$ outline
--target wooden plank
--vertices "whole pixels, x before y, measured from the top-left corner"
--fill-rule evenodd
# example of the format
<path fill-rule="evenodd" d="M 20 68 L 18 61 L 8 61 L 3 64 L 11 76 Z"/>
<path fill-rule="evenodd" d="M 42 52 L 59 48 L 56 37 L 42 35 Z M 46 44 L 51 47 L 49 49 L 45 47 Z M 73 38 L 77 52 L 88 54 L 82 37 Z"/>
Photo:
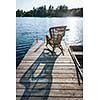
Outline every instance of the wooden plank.
<path fill-rule="evenodd" d="M 23 97 L 23 100 L 28 100 L 26 99 L 31 100 L 83 100 L 83 98 L 81 97 L 76 97 L 78 98 L 74 97 L 75 98 L 71 97 L 70 98 L 66 97 L 56 97 L 58 96 L 50 97 L 34 97 L 30 96 L 32 97 Z M 16 100 L 21 100 L 21 97 L 16 97 Z"/>
<path fill-rule="evenodd" d="M 33 78 L 33 79 L 31 78 L 29 79 L 25 79 L 24 81 L 24 78 L 22 82 L 25 83 L 30 83 L 30 82 L 34 83 L 38 82 L 39 83 L 56 83 L 60 84 L 61 82 L 61 84 L 66 83 L 78 83 L 77 79 L 70 79 L 72 78 L 68 79 L 64 80 L 66 79 L 54 79 L 50 80 L 50 78 L 48 81 L 48 78 L 43 79 L 39 78 L 35 78 L 37 79 Z M 20 79 L 16 79 L 16 82 L 19 82 Z M 51 76 L 51 78 L 52 78 L 52 77 Z"/>
<path fill-rule="evenodd" d="M 45 89 L 43 90 L 31 89 L 33 90 L 29 89 L 27 89 L 24 93 L 24 89 L 17 89 L 16 94 L 18 95 L 16 96 L 21 96 L 23 93 L 23 96 L 48 96 L 48 94 L 46 94 L 46 92 L 50 92 L 49 93 L 49 96 L 53 96 L 64 97 L 82 97 L 83 93 L 82 90 L 51 90 L 53 89 L 49 90 Z M 26 92 L 26 93 L 25 94 L 25 92 Z"/>
<path fill-rule="evenodd" d="M 39 75 L 40 73 L 44 74 L 47 73 L 48 75 L 50 71 L 51 74 L 51 75 L 54 74 L 66 74 L 70 73 L 75 75 L 76 73 L 76 71 L 74 70 L 53 70 L 54 71 L 51 70 L 45 70 L 47 71 L 45 73 L 42 71 L 45 71 L 44 69 L 42 70 L 36 70 L 36 72 L 33 68 L 33 70 L 28 70 L 27 73 L 24 72 L 26 72 L 25 68 L 24 70 L 18 70 L 20 71 L 15 73 L 17 74 L 29 74 L 33 73 L 33 75 Z M 52 73 L 51 72 L 52 71 Z"/>
<path fill-rule="evenodd" d="M 55 65 L 54 63 L 53 68 L 54 69 L 63 69 L 67 70 L 70 69 L 74 69 L 75 71 L 75 66 L 73 65 L 62 65 L 64 64 L 60 65 Z M 21 65 L 21 68 L 20 66 L 19 70 L 23 70 L 29 68 L 29 66 L 27 65 Z M 41 66 L 44 66 L 44 64 L 40 64 L 42 65 L 39 65 L 39 69 Z M 48 66 L 52 66 L 52 64 L 48 65 L 50 64 L 45 64 Z M 35 63 L 34 66 L 36 65 Z M 30 67 L 31 67 L 31 66 L 30 65 Z"/>
<path fill-rule="evenodd" d="M 70 57 L 59 57 L 55 60 L 58 61 L 64 61 L 65 62 L 69 60 L 69 61 L 73 61 L 74 60 L 70 59 Z M 33 61 L 34 60 L 36 56 L 29 56 L 26 58 L 22 60 L 24 61 Z M 55 58 L 53 56 L 51 57 L 46 57 L 46 59 L 50 59 Z M 38 58 L 42 59 L 45 59 L 45 56 L 41 56 Z"/>
<path fill-rule="evenodd" d="M 55 97 L 49 97 L 48 100 L 83 100 L 83 98 L 81 97 L 76 97 L 78 98 L 74 97 L 69 97 L 71 98 L 65 97 L 59 97 L 53 96 Z M 34 100 L 35 100 L 35 99 L 34 98 Z M 37 100 L 37 99 L 36 98 L 36 100 Z"/>
<path fill-rule="evenodd" d="M 70 54 L 69 56 L 58 56 L 58 59 L 70 59 L 71 58 Z M 31 58 L 38 57 L 34 55 L 27 55 L 27 57 L 25 59 L 29 60 Z M 55 57 L 57 57 L 52 55 L 50 56 L 51 58 Z M 39 57 L 42 58 L 44 58 L 44 56 Z M 37 53 L 31 52 L 35 54 Z M 47 58 L 49 58 L 48 56 Z M 23 60 L 24 60 L 24 59 L 23 58 Z"/>
<path fill-rule="evenodd" d="M 70 65 L 75 66 L 75 64 L 73 63 L 65 63 L 67 64 L 62 63 L 56 64 L 58 63 L 52 64 L 54 63 L 47 63 L 47 65 L 56 65 L 63 66 L 61 65 L 72 66 Z M 25 66 L 32 65 L 28 62 L 26 63 L 21 63 L 20 66 L 22 66 L 27 65 Z"/>
<path fill-rule="evenodd" d="M 53 89 L 60 90 L 82 90 L 83 88 L 83 84 L 80 84 L 80 86 L 77 84 L 64 84 L 66 83 L 62 84 L 59 84 L 55 83 L 57 84 L 52 83 L 51 85 L 51 89 L 55 90 Z M 36 89 L 40 89 L 46 86 L 48 84 L 41 83 L 37 83 L 36 85 Z M 17 89 L 25 89 L 25 86 L 19 83 L 17 83 L 16 86 Z M 32 84 L 34 83 L 30 83 L 30 86 L 34 85 Z M 46 89 L 49 89 L 49 87 L 46 87 Z M 27 82 L 26 85 L 28 85 Z M 31 87 L 26 87 L 29 88 Z"/>
<path fill-rule="evenodd" d="M 51 69 L 45 70 L 48 71 L 52 71 L 52 73 L 76 73 L 75 68 L 64 68 L 66 69 L 62 68 L 53 68 L 53 70 Z M 37 73 L 35 74 L 38 74 L 45 69 L 43 69 L 44 67 L 44 65 L 42 69 L 42 67 L 38 67 L 35 71 L 35 73 L 33 73 L 33 74 Z M 25 73 L 26 69 L 21 69 L 23 70 L 19 70 L 19 74 L 21 71 L 21 73 Z M 30 69 L 32 70 L 28 70 L 31 71 L 35 69 Z"/>
<path fill-rule="evenodd" d="M 50 80 L 52 77 L 49 76 L 46 76 L 46 77 L 39 77 L 38 79 L 37 77 L 33 77 L 34 78 L 30 77 L 29 79 L 28 77 L 25 77 L 25 79 L 23 79 L 23 82 L 27 82 L 28 81 L 28 82 L 33 82 L 34 83 L 34 81 L 31 81 L 35 79 L 36 80 L 37 79 L 37 80 L 44 80 L 44 79 L 47 79 L 48 81 L 45 82 L 50 83 L 50 82 L 58 82 L 58 80 L 61 81 L 60 83 L 62 83 L 62 82 L 71 82 L 72 80 L 73 82 L 77 82 L 77 77 L 76 78 L 75 77 L 63 77 L 63 76 L 62 77 L 53 77 L 53 80 L 52 81 Z M 16 78 L 16 82 L 19 82 L 20 81 L 20 78 Z M 26 79 L 26 81 L 25 80 Z M 63 78 L 62 77 L 63 77 Z M 50 80 L 50 81 L 49 80 Z M 66 81 L 67 80 L 67 81 Z M 36 81 L 37 82 L 37 81 Z M 39 82 L 39 81 L 38 81 Z M 40 81 L 41 82 L 41 81 Z"/>
<path fill-rule="evenodd" d="M 55 73 L 50 74 L 54 77 L 58 77 L 56 76 L 63 77 L 63 76 L 70 77 L 76 77 L 76 73 L 63 73 L 61 74 Z M 16 76 L 16 78 L 20 77 L 20 78 L 24 75 L 22 73 L 18 73 Z M 28 74 L 23 77 L 25 78 L 26 77 L 30 77 L 31 79 L 32 76 L 29 72 Z M 47 74 L 42 74 L 42 76 L 46 75 Z"/>
<path fill-rule="evenodd" d="M 61 75 L 57 74 L 52 74 L 53 78 L 59 78 L 57 79 L 61 78 L 65 79 L 69 78 L 73 78 L 77 79 L 77 75 L 71 74 L 66 74 L 68 75 L 64 74 Z M 30 78 L 32 78 L 32 75 L 29 74 L 28 75 L 25 75 L 24 78 L 28 78 L 29 76 L 30 75 Z M 42 76 L 38 76 L 41 78 L 45 78 L 46 76 L 46 74 L 42 74 Z M 22 78 L 19 76 L 22 76 L 22 74 L 15 77 L 18 78 Z M 50 77 L 52 77 L 48 75 L 48 79 Z"/>
<path fill-rule="evenodd" d="M 59 75 L 63 74 L 67 75 L 67 74 L 73 74 L 76 75 L 76 72 L 73 72 L 71 73 L 71 70 L 70 72 L 68 71 L 62 73 L 60 70 L 60 72 L 58 71 L 55 72 L 55 71 L 51 74 L 49 75 L 53 75 L 58 74 Z M 21 75 L 23 76 L 24 74 L 24 72 L 18 72 L 16 73 L 17 75 L 16 74 L 17 77 Z M 32 76 L 31 72 L 27 72 L 29 73 L 27 75 L 31 74 Z M 34 73 L 38 75 L 39 75 L 38 71 L 37 73 Z M 46 75 L 44 74 L 46 73 L 42 74 L 42 75 Z M 48 71 L 49 71 L 49 70 L 48 69 Z"/>
<path fill-rule="evenodd" d="M 56 60 L 55 63 L 61 64 L 59 63 L 66 63 L 64 64 L 68 63 L 72 63 L 73 65 L 73 61 L 69 59 L 66 60 L 66 59 L 62 60 Z M 50 61 L 46 60 L 47 58 L 43 60 L 42 57 L 41 59 L 35 62 L 36 63 L 52 63 L 55 61 Z M 22 63 L 32 63 L 34 61 L 32 60 L 23 60 Z M 53 58 L 48 58 L 51 59 Z M 36 61 L 36 58 L 35 59 Z"/>

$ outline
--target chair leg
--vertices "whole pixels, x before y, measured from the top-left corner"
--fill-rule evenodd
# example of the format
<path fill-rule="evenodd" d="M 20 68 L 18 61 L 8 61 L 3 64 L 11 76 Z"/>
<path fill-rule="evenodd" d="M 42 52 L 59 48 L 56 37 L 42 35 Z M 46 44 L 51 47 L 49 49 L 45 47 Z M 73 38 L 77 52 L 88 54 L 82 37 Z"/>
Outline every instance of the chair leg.
<path fill-rule="evenodd" d="M 54 55 L 55 47 L 51 47 L 53 48 L 52 53 L 52 55 Z"/>
<path fill-rule="evenodd" d="M 46 34 L 46 47 L 49 43 L 49 38 Z"/>
<path fill-rule="evenodd" d="M 53 46 L 53 53 L 55 49 Z"/>
<path fill-rule="evenodd" d="M 64 54 L 63 49 L 61 45 L 60 44 L 59 48 L 61 51 L 64 56 Z"/>

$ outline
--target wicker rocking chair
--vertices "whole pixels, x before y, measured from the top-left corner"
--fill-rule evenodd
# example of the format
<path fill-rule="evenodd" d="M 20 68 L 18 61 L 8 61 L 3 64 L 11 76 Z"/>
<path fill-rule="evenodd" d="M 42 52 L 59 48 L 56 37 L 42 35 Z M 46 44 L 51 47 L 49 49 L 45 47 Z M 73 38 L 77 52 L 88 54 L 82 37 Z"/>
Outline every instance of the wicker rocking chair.
<path fill-rule="evenodd" d="M 61 44 L 62 38 L 64 37 L 65 33 L 65 31 L 68 31 L 70 29 L 66 29 L 66 26 L 59 26 L 57 27 L 51 27 L 49 30 L 50 36 L 49 38 L 46 34 L 46 46 L 49 44 L 52 48 L 52 52 L 48 47 L 47 51 L 48 50 L 53 54 L 56 48 L 59 48 L 60 49 L 62 54 L 64 55 L 63 48 Z"/>

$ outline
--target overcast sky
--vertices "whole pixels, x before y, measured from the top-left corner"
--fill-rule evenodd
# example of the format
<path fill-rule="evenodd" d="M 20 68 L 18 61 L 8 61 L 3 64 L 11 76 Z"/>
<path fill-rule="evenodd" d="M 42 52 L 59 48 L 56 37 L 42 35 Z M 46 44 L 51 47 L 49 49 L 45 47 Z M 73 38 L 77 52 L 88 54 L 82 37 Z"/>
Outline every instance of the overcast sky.
<path fill-rule="evenodd" d="M 34 6 L 36 8 L 41 6 L 46 5 L 47 9 L 49 6 L 50 5 L 54 6 L 54 8 L 55 8 L 60 5 L 64 5 L 65 3 L 66 7 L 67 5 L 69 9 L 72 8 L 78 8 L 83 7 L 82 4 L 82 0 L 16 0 L 16 9 L 21 9 L 26 10 L 24 11 L 31 10 Z"/>

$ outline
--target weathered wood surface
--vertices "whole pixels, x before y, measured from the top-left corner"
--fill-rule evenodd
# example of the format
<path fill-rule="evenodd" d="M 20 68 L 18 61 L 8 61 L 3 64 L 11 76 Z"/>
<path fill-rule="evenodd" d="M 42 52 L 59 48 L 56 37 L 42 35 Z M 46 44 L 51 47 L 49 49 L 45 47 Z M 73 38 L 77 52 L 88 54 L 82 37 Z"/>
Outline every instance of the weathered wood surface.
<path fill-rule="evenodd" d="M 57 97 L 57 96 L 46 98 L 48 97 L 43 97 L 43 99 L 40 97 L 33 97 L 31 96 L 30 98 L 24 97 L 24 100 L 28 100 L 26 99 L 31 100 L 83 100 L 83 98 L 81 96 L 80 98 L 76 97 L 77 98 L 73 97 L 75 98 L 69 97 L 71 98 L 67 97 L 69 98 L 63 97 Z M 20 100 L 20 97 L 17 97 L 16 100 Z"/>
<path fill-rule="evenodd" d="M 39 41 L 39 42 L 31 47 L 27 53 L 18 67 L 16 71 L 16 100 L 82 100 L 83 96 L 83 86 L 82 81 L 79 87 L 76 73 L 76 69 L 72 59 L 68 51 L 68 49 L 63 42 L 64 53 L 64 57 L 62 54 L 53 56 L 47 51 L 43 51 L 45 47 L 45 44 L 41 41 Z"/>

